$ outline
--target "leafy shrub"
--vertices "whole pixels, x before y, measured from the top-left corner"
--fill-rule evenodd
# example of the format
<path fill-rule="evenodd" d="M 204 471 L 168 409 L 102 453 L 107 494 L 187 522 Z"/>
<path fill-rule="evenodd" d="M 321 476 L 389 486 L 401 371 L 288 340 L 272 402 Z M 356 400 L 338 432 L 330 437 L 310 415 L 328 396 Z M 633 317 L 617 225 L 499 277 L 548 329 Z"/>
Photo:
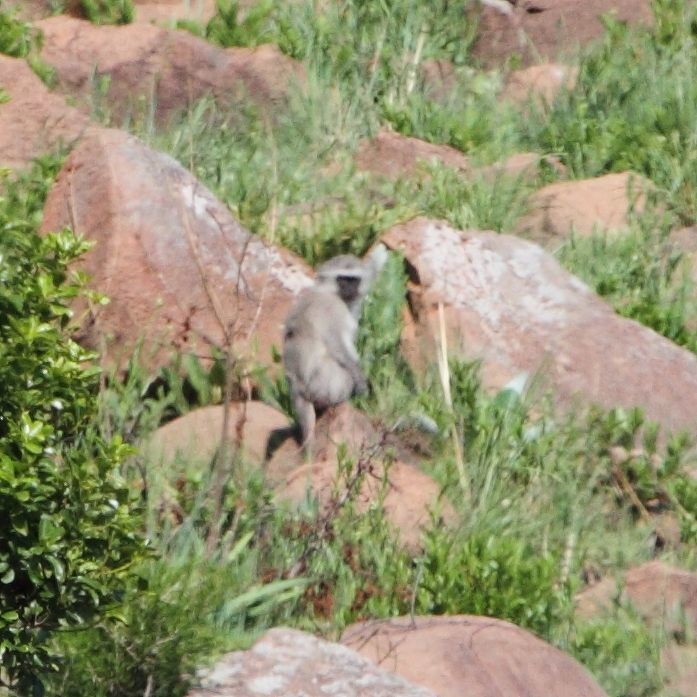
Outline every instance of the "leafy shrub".
<path fill-rule="evenodd" d="M 42 35 L 40 30 L 33 28 L 27 23 L 21 21 L 15 18 L 14 13 L 6 11 L 0 9 L 0 53 L 15 57 L 25 58 L 33 51 L 41 48 L 42 40 Z"/>
<path fill-rule="evenodd" d="M 609 695 L 625 697 L 645 697 L 663 693 L 660 655 L 661 637 L 652 632 L 636 614 L 623 608 L 616 608 L 608 616 L 579 624 L 574 629 L 565 648 L 588 668 L 596 677 Z"/>
<path fill-rule="evenodd" d="M 41 31 L 24 22 L 18 20 L 13 12 L 5 11 L 0 8 L 0 53 L 19 58 L 26 58 L 31 68 L 45 83 L 50 84 L 54 76 L 53 70 L 37 56 L 44 40 Z"/>
<path fill-rule="evenodd" d="M 552 556 L 540 556 L 528 542 L 510 537 L 497 538 L 480 535 L 465 536 L 460 534 L 448 544 L 441 538 L 435 545 L 433 537 L 426 547 L 423 565 L 423 578 L 418 588 L 417 606 L 424 614 L 452 614 L 465 613 L 505 619 L 547 637 L 553 628 L 570 614 L 566 590 L 558 585 L 560 564 Z"/>
<path fill-rule="evenodd" d="M 205 32 L 206 38 L 224 47 L 239 46 L 256 46 L 273 40 L 273 35 L 269 20 L 276 4 L 275 0 L 263 0 L 254 4 L 241 19 L 237 0 L 216 0 L 217 14 L 209 21 Z"/>
<path fill-rule="evenodd" d="M 134 18 L 134 11 L 133 0 L 81 0 L 81 9 L 87 19 L 96 24 L 126 24 L 132 22 Z"/>
<path fill-rule="evenodd" d="M 656 224 L 651 213 L 645 213 L 641 221 L 635 224 L 629 233 L 621 236 L 595 235 L 588 238 L 573 238 L 561 250 L 560 259 L 567 268 L 591 285 L 600 296 L 606 298 L 618 313 L 642 323 L 674 342 L 697 352 L 697 333 L 693 327 L 697 311 L 693 285 L 684 268 L 682 254 L 675 251 L 667 240 L 668 230 L 664 222 Z"/>
<path fill-rule="evenodd" d="M 35 231 L 46 186 L 51 177 L 52 164 L 45 160 L 19 183 L 9 182 L 0 202 L 0 385 L 0 511 L 0 649 L 4 681 L 24 694 L 39 686 L 42 674 L 58 666 L 46 642 L 59 629 L 82 626 L 113 599 L 123 573 L 142 548 L 128 490 L 115 474 L 114 467 L 131 451 L 117 438 L 106 442 L 93 429 L 98 385 L 98 370 L 90 365 L 94 357 L 68 338 L 65 329 L 71 313 L 66 305 L 81 292 L 81 279 L 69 277 L 66 267 L 86 250 L 87 245 L 67 230 L 40 238 Z"/>

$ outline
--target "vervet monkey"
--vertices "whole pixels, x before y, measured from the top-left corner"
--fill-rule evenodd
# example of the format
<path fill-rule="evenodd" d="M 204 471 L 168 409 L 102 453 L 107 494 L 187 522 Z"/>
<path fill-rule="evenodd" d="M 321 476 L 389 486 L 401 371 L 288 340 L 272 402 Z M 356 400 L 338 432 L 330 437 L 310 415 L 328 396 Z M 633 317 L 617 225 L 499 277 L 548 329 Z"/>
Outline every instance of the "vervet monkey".
<path fill-rule="evenodd" d="M 364 261 L 352 255 L 339 255 L 318 266 L 314 285 L 301 292 L 291 309 L 285 323 L 283 349 L 283 364 L 289 383 L 293 405 L 300 428 L 303 446 L 308 452 L 312 442 L 317 412 L 346 401 L 355 395 L 366 393 L 368 382 L 360 366 L 355 340 L 362 303 L 378 273 L 387 259 L 387 249 L 380 243 Z"/>

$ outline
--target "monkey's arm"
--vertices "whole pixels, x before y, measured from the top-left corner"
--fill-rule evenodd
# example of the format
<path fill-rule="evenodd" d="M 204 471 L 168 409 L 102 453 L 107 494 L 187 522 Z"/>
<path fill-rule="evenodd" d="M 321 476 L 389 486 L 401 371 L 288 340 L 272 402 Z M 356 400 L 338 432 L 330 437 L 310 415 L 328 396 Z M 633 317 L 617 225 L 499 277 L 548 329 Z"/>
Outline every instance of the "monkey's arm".
<path fill-rule="evenodd" d="M 368 390 L 368 381 L 359 363 L 359 357 L 353 342 L 352 334 L 346 332 L 342 335 L 331 334 L 326 337 L 328 350 L 333 359 L 350 375 L 353 382 L 353 394 L 365 394 Z"/>

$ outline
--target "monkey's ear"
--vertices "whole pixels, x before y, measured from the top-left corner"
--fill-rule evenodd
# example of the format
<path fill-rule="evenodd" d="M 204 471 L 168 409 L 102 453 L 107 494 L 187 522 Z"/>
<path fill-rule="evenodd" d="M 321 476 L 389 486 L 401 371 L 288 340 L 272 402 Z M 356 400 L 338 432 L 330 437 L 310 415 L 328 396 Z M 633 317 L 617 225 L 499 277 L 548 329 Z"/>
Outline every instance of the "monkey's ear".
<path fill-rule="evenodd" d="M 369 261 L 377 273 L 384 265 L 387 261 L 389 254 L 388 248 L 381 242 L 380 242 L 373 247 L 368 256 Z"/>

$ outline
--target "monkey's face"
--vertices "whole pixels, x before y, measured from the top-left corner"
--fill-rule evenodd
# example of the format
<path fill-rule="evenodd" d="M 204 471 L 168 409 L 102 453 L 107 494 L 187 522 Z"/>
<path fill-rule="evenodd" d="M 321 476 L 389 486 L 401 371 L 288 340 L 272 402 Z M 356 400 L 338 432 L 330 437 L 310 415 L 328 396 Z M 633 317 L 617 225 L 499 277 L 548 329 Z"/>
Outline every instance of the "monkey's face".
<path fill-rule="evenodd" d="M 337 275 L 336 282 L 339 295 L 343 301 L 350 304 L 359 297 L 361 282 L 361 277 L 354 275 Z"/>

